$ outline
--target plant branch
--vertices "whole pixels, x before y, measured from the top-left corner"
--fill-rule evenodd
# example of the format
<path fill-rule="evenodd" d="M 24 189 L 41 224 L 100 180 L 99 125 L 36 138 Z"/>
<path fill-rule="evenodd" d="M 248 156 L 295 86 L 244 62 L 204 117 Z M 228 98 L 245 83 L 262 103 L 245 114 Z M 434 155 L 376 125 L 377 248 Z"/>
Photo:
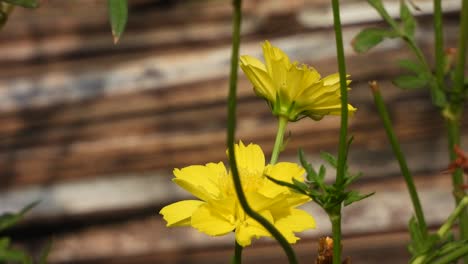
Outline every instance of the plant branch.
<path fill-rule="evenodd" d="M 237 79 L 239 55 L 241 15 L 241 0 L 234 0 L 233 3 L 234 10 L 232 44 L 231 65 L 229 85 L 228 106 L 228 123 L 227 140 L 229 159 L 233 181 L 238 199 L 246 214 L 248 215 L 265 227 L 276 240 L 280 243 L 288 258 L 289 262 L 295 264 L 297 261 L 295 254 L 287 240 L 282 235 L 270 222 L 252 209 L 249 205 L 243 191 L 235 156 L 234 146 L 236 122 L 237 88 Z"/>
<path fill-rule="evenodd" d="M 274 146 L 271 157 L 270 164 L 275 164 L 277 161 L 280 153 L 283 147 L 283 143 L 284 135 L 287 125 L 288 121 L 288 117 L 279 116 L 278 119 L 278 128 Z"/>
<path fill-rule="evenodd" d="M 391 145 L 394 154 L 398 161 L 400 168 L 402 174 L 404 178 L 411 198 L 418 223 L 421 228 L 421 233 L 427 237 L 428 233 L 427 226 L 422 208 L 420 201 L 413 178 L 407 164 L 406 159 L 401 149 L 397 138 L 393 129 L 391 121 L 386 107 L 382 97 L 376 81 L 374 81 L 369 83 L 374 97 L 374 101 L 381 119 L 383 123 L 386 133 Z"/>

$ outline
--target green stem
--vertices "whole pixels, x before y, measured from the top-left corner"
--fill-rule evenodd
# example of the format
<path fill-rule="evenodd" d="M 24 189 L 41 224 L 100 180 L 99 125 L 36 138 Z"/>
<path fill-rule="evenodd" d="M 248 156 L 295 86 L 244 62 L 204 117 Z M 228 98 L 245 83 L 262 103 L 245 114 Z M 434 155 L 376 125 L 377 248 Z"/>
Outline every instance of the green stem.
<path fill-rule="evenodd" d="M 346 67 L 344 53 L 342 31 L 340 17 L 340 11 L 339 0 L 332 0 L 332 5 L 334 22 L 334 26 L 336 46 L 338 64 L 340 81 L 341 105 L 341 120 L 338 155 L 338 160 L 335 183 L 340 189 L 344 181 L 347 150 L 347 140 L 348 118 L 348 99 L 346 73 Z M 330 217 L 332 224 L 332 230 L 334 243 L 333 252 L 333 264 L 341 264 L 341 205 L 342 204 L 336 206 L 333 213 Z"/>
<path fill-rule="evenodd" d="M 336 183 L 339 185 L 343 182 L 346 160 L 347 137 L 348 119 L 348 99 L 346 75 L 346 69 L 343 44 L 342 33 L 340 18 L 339 0 L 332 0 L 334 23 L 334 28 L 336 41 L 336 45 L 338 64 L 340 81 L 341 103 L 341 122 L 339 143 L 338 160 L 336 179 Z"/>
<path fill-rule="evenodd" d="M 288 117 L 279 116 L 278 119 L 278 128 L 274 146 L 271 157 L 270 164 L 274 164 L 277 162 L 278 158 L 283 146 L 284 133 L 285 133 L 288 121 Z"/>
<path fill-rule="evenodd" d="M 460 145 L 460 126 L 458 120 L 450 119 L 446 119 L 448 135 L 448 142 L 449 148 L 450 160 L 453 161 L 457 158 L 455 151 L 455 145 Z M 463 182 L 463 171 L 459 168 L 452 173 L 452 182 L 454 190 L 454 198 L 457 207 L 459 205 L 462 199 L 460 193 L 464 193 L 461 189 Z M 459 225 L 460 239 L 464 240 L 468 239 L 468 214 L 466 209 L 459 214 Z M 468 263 L 468 257 L 465 257 L 465 264 Z"/>
<path fill-rule="evenodd" d="M 460 145 L 460 126 L 459 122 L 464 104 L 464 71 L 466 63 L 466 54 L 468 34 L 468 1 L 464 0 L 462 3 L 462 9 L 460 15 L 461 22 L 460 23 L 459 38 L 457 52 L 457 61 L 454 74 L 454 84 L 452 92 L 452 96 L 450 102 L 450 110 L 455 118 L 448 118 L 447 121 L 449 148 L 450 157 L 452 161 L 456 159 L 456 154 L 454 150 L 455 145 Z M 461 196 L 457 194 L 461 191 L 460 188 L 464 181 L 461 169 L 456 169 L 452 175 L 452 179 L 454 190 L 455 201 L 457 205 L 461 202 Z M 464 210 L 459 214 L 460 240 L 468 240 L 468 210 Z M 465 264 L 468 264 L 468 257 L 464 257 Z"/>
<path fill-rule="evenodd" d="M 458 259 L 468 254 L 468 247 L 464 246 L 466 247 L 461 247 L 458 249 L 453 251 L 448 254 L 447 254 L 435 261 L 430 264 L 447 264 L 452 263 Z"/>
<path fill-rule="evenodd" d="M 242 253 L 243 247 L 237 243 L 237 240 L 235 243 L 235 248 L 234 255 L 231 262 L 233 264 L 241 264 L 242 262 Z"/>
<path fill-rule="evenodd" d="M 462 8 L 460 16 L 461 21 L 460 24 L 459 39 L 457 51 L 457 63 L 455 68 L 454 85 L 454 93 L 456 94 L 460 93 L 460 96 L 464 96 L 462 95 L 464 88 L 464 72 L 466 61 L 466 54 L 468 34 L 468 0 L 462 0 Z"/>
<path fill-rule="evenodd" d="M 374 97 L 374 101 L 381 119 L 383 123 L 387 136 L 391 144 L 393 152 L 399 163 L 400 169 L 405 181 L 411 198 L 418 223 L 421 228 L 421 233 L 427 237 L 428 233 L 427 227 L 424 215 L 414 181 L 407 164 L 406 159 L 402 151 L 401 151 L 399 143 L 395 134 L 390 120 L 389 115 L 382 97 L 376 82 L 370 84 L 373 92 Z"/>
<path fill-rule="evenodd" d="M 468 196 L 465 196 L 460 202 L 458 205 L 446 221 L 439 229 L 437 233 L 437 234 L 441 239 L 445 238 L 451 229 L 453 225 L 461 213 L 465 210 L 468 205 Z"/>
<path fill-rule="evenodd" d="M 338 205 L 336 212 L 329 215 L 332 225 L 333 247 L 333 264 L 341 264 L 341 249 L 342 251 L 341 242 L 341 205 Z"/>
<path fill-rule="evenodd" d="M 442 17 L 442 13 L 441 0 L 433 0 L 434 10 L 434 21 L 435 43 L 435 68 L 437 83 L 438 87 L 443 90 L 444 84 L 444 67 L 445 63 L 444 60 L 443 35 L 443 31 L 442 24 L 443 26 Z"/>
<path fill-rule="evenodd" d="M 237 90 L 237 79 L 239 55 L 240 37 L 241 13 L 241 0 L 234 0 L 233 2 L 234 12 L 233 23 L 231 65 L 229 85 L 228 106 L 228 123 L 227 140 L 229 159 L 235 190 L 240 203 L 246 214 L 258 222 L 279 242 L 286 254 L 290 263 L 297 263 L 297 259 L 295 254 L 287 240 L 282 235 L 270 222 L 252 209 L 249 205 L 243 191 L 235 156 L 234 145 L 236 121 L 236 110 L 237 100 L 236 96 Z"/>

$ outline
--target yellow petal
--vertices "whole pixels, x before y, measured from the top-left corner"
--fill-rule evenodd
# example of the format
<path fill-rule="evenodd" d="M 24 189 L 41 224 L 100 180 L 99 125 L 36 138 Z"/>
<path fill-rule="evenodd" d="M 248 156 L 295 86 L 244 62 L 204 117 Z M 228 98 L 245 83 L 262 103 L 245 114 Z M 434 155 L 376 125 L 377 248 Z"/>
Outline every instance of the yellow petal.
<path fill-rule="evenodd" d="M 176 177 L 173 181 L 180 186 L 186 190 L 202 200 L 207 201 L 215 198 L 219 196 L 220 192 L 219 188 L 219 184 L 220 178 L 224 176 L 220 174 L 222 170 L 218 167 L 223 166 L 222 163 L 218 165 L 203 166 L 199 165 L 194 165 L 186 167 L 180 170 L 175 168 L 174 173 Z"/>
<path fill-rule="evenodd" d="M 161 214 L 166 221 L 168 227 L 179 226 L 189 226 L 190 224 L 191 217 L 194 211 L 198 209 L 204 202 L 197 200 L 185 200 L 181 201 L 168 205 L 161 209 L 159 213 Z"/>
<path fill-rule="evenodd" d="M 275 225 L 278 229 L 285 237 L 289 243 L 295 243 L 299 238 L 294 235 L 294 232 L 300 232 L 308 229 L 312 229 L 316 227 L 315 219 L 306 212 L 302 210 L 296 209 L 291 209 L 291 214 L 276 221 Z"/>
<path fill-rule="evenodd" d="M 212 236 L 218 236 L 227 234 L 235 229 L 235 218 L 229 219 L 222 215 L 214 208 L 207 204 L 204 204 L 197 209 L 193 214 L 191 220 L 191 225 L 195 228 L 201 232 L 205 233 Z"/>
<path fill-rule="evenodd" d="M 240 174 L 249 174 L 240 176 L 258 175 L 262 175 L 265 168 L 265 157 L 263 152 L 259 145 L 254 144 L 250 144 L 246 146 L 241 142 L 235 146 L 236 159 Z"/>
<path fill-rule="evenodd" d="M 275 224 L 282 225 L 284 225 L 291 229 L 292 231 L 297 232 L 301 232 L 308 229 L 313 229 L 316 227 L 316 223 L 314 218 L 309 214 L 305 211 L 300 209 L 291 209 L 290 214 L 289 216 L 277 220 Z"/>
<path fill-rule="evenodd" d="M 236 227 L 236 239 L 237 243 L 243 247 L 250 245 L 252 238 L 258 238 L 262 236 L 271 236 L 269 232 L 261 225 L 255 220 L 251 218 L 249 218 L 245 221 Z M 273 219 L 271 215 L 268 211 L 264 211 L 259 213 L 266 219 L 272 223 Z"/>
<path fill-rule="evenodd" d="M 241 56 L 240 61 L 240 66 L 243 71 L 246 75 L 250 82 L 253 84 L 255 93 L 259 96 L 269 101 L 274 102 L 276 95 L 276 90 L 271 78 L 266 71 L 265 66 L 257 59 L 253 57 L 245 55 L 247 56 Z"/>
<path fill-rule="evenodd" d="M 294 163 L 286 162 L 281 162 L 274 165 L 268 165 L 265 170 L 265 174 L 271 177 L 284 182 L 293 183 L 292 178 L 293 178 L 299 181 L 303 181 L 304 180 L 303 176 L 305 172 L 303 168 Z M 260 193 L 268 197 L 274 197 L 280 193 L 285 192 L 290 193 L 289 188 L 281 186 L 265 178 L 265 183 L 259 190 Z"/>
<path fill-rule="evenodd" d="M 267 71 L 273 82 L 277 86 L 278 92 L 285 91 L 287 84 L 287 74 L 290 69 L 292 65 L 287 55 L 283 51 L 278 48 L 273 46 L 266 40 L 262 47 L 266 64 Z"/>

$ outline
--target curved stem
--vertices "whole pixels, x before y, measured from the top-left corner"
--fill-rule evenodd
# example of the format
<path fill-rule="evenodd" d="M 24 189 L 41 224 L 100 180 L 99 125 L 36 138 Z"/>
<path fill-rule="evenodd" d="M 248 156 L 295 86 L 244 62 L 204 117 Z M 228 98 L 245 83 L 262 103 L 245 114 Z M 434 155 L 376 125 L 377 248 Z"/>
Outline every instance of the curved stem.
<path fill-rule="evenodd" d="M 283 143 L 284 135 L 287 125 L 288 121 L 288 118 L 286 117 L 279 116 L 278 119 L 278 128 L 275 141 L 274 146 L 271 157 L 270 164 L 275 164 L 277 161 L 280 153 L 283 147 Z"/>
<path fill-rule="evenodd" d="M 428 237 L 428 231 L 427 226 L 422 208 L 416 187 L 411 173 L 409 169 L 404 155 L 400 148 L 399 143 L 392 126 L 389 115 L 382 97 L 379 90 L 376 82 L 370 84 L 374 97 L 374 101 L 383 124 L 392 148 L 394 154 L 398 161 L 400 168 L 402 174 L 405 180 L 411 199 L 415 213 L 418 223 L 421 228 L 421 232 L 424 236 Z"/>
<path fill-rule="evenodd" d="M 236 161 L 234 147 L 236 120 L 236 108 L 237 100 L 236 96 L 237 90 L 237 79 L 239 55 L 240 37 L 241 13 L 241 0 L 234 0 L 233 3 L 234 10 L 233 25 L 231 64 L 228 101 L 228 123 L 227 140 L 229 160 L 235 190 L 240 203 L 246 214 L 248 215 L 265 227 L 270 233 L 281 245 L 287 256 L 290 263 L 297 263 L 296 256 L 289 243 L 275 227 L 266 219 L 252 209 L 249 205 L 243 192 Z"/>

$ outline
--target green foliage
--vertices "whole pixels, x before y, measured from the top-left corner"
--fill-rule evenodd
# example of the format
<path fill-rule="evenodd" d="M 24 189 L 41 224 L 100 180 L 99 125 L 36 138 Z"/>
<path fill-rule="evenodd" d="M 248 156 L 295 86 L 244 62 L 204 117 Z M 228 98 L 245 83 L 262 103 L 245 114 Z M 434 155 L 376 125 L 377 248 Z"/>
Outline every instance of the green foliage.
<path fill-rule="evenodd" d="M 39 5 L 39 1 L 37 0 L 3 0 L 0 2 L 4 2 L 12 5 L 19 6 L 26 8 L 37 8 Z"/>
<path fill-rule="evenodd" d="M 31 264 L 33 263 L 32 257 L 23 251 L 12 248 L 10 238 L 6 237 L 0 237 L 0 264 L 12 263 Z M 24 216 L 28 212 L 39 203 L 36 201 L 24 207 L 20 212 L 16 213 L 7 213 L 0 215 L 0 231 L 4 231 L 18 223 Z M 38 264 L 47 264 L 47 257 L 51 247 L 51 242 L 49 242 L 45 248 L 41 253 Z"/>
<path fill-rule="evenodd" d="M 416 27 L 416 21 L 414 18 L 405 1 L 401 1 L 400 4 L 400 11 L 401 27 L 401 31 L 406 37 L 410 38 L 414 38 L 414 35 Z"/>
<path fill-rule="evenodd" d="M 114 37 L 114 43 L 118 42 L 125 29 L 127 23 L 128 17 L 128 5 L 127 0 L 108 0 L 108 5 L 110 24 L 112 29 L 112 33 Z"/>
<path fill-rule="evenodd" d="M 392 81 L 393 84 L 398 87 L 404 89 L 418 89 L 426 87 L 428 83 L 428 81 L 425 75 L 400 75 Z"/>
<path fill-rule="evenodd" d="M 440 237 L 436 234 L 432 234 L 425 238 L 422 233 L 419 225 L 413 216 L 409 222 L 409 228 L 411 239 L 408 249 L 412 256 L 410 263 L 415 264 L 442 263 L 451 263 L 468 254 L 468 240 L 455 241 L 453 235 L 448 236 L 444 238 Z"/>
<path fill-rule="evenodd" d="M 36 206 L 39 202 L 40 201 L 36 201 L 29 204 L 23 208 L 20 212 L 16 213 L 7 213 L 0 215 L 0 231 L 3 231 L 8 228 L 18 223 L 24 216 L 27 212 Z"/>
<path fill-rule="evenodd" d="M 293 183 L 283 182 L 267 176 L 266 177 L 277 184 L 290 188 L 295 191 L 309 196 L 328 213 L 331 214 L 335 210 L 337 206 L 342 205 L 346 206 L 371 196 L 373 193 L 361 195 L 358 191 L 348 191 L 346 188 L 362 175 L 361 173 L 355 174 L 350 173 L 347 166 L 345 168 L 345 174 L 342 183 L 327 184 L 325 181 L 326 169 L 325 165 L 320 165 L 318 171 L 309 163 L 307 162 L 303 151 L 299 149 L 299 157 L 301 164 L 306 171 L 306 177 L 305 182 L 299 181 L 292 179 Z M 324 151 L 321 155 L 322 159 L 332 167 L 336 169 L 337 167 L 337 158 L 331 154 Z M 346 151 L 348 151 L 351 140 L 349 140 Z"/>
<path fill-rule="evenodd" d="M 361 53 L 365 52 L 374 47 L 380 43 L 387 38 L 394 38 L 399 36 L 395 31 L 386 29 L 374 28 L 366 28 L 356 35 L 352 42 L 353 47 L 356 52 Z"/>

